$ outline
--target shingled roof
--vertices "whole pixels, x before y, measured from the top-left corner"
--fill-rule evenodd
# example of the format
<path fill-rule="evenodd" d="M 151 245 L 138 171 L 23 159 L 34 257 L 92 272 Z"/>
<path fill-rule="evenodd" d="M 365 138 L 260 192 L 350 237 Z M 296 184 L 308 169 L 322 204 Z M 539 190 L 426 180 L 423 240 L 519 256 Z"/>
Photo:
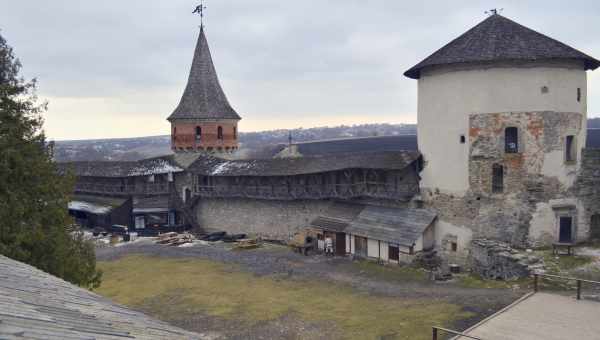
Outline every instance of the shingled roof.
<path fill-rule="evenodd" d="M 350 234 L 388 242 L 398 244 L 409 247 L 413 246 L 431 224 L 437 216 L 434 212 L 424 209 L 418 209 L 398 208 L 374 206 L 366 206 L 356 218 L 346 227 L 345 232 Z"/>
<path fill-rule="evenodd" d="M 212 59 L 208 44 L 203 27 L 201 27 L 189 76 L 187 85 L 179 104 L 172 114 L 168 118 L 169 122 L 175 119 L 231 119 L 240 120 L 241 118 L 229 103 L 221 87 Z"/>
<path fill-rule="evenodd" d="M 422 69 L 431 66 L 453 64 L 480 63 L 499 61 L 529 61 L 552 60 L 574 60 L 582 62 L 585 70 L 595 69 L 600 65 L 599 61 L 567 45 L 528 28 L 495 13 L 462 35 L 452 41 L 403 74 L 408 77 L 415 79 L 420 78 Z"/>
<path fill-rule="evenodd" d="M 326 155 L 324 154 L 367 152 L 394 151 L 417 151 L 417 135 L 391 135 L 389 136 L 355 137 L 351 138 L 340 138 L 336 139 L 301 142 L 293 144 L 297 149 L 298 153 L 303 156 Z"/>
<path fill-rule="evenodd" d="M 76 286 L 28 265 L 0 255 L 0 339 L 42 339 L 46 340 L 85 339 L 202 339 L 201 335 L 186 331 L 152 318 L 141 313 L 116 304 L 107 299 L 89 291 Z"/>
<path fill-rule="evenodd" d="M 295 158 L 260 159 L 246 160 L 227 160 L 208 156 L 200 158 L 187 169 L 192 172 L 208 176 L 290 176 L 335 171 L 349 169 L 375 169 L 402 170 L 409 166 L 419 159 L 421 153 L 404 151 L 399 152 L 357 153 Z"/>

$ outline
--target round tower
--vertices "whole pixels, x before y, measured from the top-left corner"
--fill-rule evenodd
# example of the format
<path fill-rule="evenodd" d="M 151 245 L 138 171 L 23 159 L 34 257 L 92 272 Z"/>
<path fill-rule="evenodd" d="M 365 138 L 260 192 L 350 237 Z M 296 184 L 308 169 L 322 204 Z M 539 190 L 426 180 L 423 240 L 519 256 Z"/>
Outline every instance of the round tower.
<path fill-rule="evenodd" d="M 187 85 L 179 104 L 172 114 L 167 119 L 171 124 L 171 147 L 174 152 L 198 152 L 231 153 L 238 149 L 238 135 L 237 126 L 241 118 L 229 103 L 222 89 L 214 66 L 203 26 L 201 26 Z"/>
<path fill-rule="evenodd" d="M 540 175 L 555 178 L 567 188 L 574 182 L 586 136 L 587 94 L 586 70 L 595 69 L 600 65 L 599 61 L 562 43 L 525 27 L 498 14 L 494 14 L 407 71 L 404 76 L 418 80 L 418 145 L 426 164 L 422 174 L 422 187 L 427 190 L 461 196 L 469 191 L 486 194 L 493 194 L 522 189 L 522 180 L 530 175 Z"/>

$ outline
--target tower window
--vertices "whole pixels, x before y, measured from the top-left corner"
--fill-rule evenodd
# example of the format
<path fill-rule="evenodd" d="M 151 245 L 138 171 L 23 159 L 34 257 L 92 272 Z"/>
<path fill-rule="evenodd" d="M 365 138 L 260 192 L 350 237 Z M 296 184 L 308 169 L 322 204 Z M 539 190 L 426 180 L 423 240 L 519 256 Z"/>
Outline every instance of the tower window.
<path fill-rule="evenodd" d="M 237 127 L 233 127 L 233 137 L 235 141 L 237 138 Z"/>
<path fill-rule="evenodd" d="M 580 102 L 581 100 L 581 88 L 577 88 L 577 102 Z"/>
<path fill-rule="evenodd" d="M 465 144 L 466 143 L 466 139 L 465 135 L 460 135 L 460 142 L 461 144 Z"/>
<path fill-rule="evenodd" d="M 223 140 L 223 128 L 220 126 L 219 125 L 217 132 L 217 137 L 219 140 Z"/>
<path fill-rule="evenodd" d="M 508 153 L 518 153 L 518 128 L 514 127 L 507 127 L 505 130 L 505 152 Z"/>
<path fill-rule="evenodd" d="M 197 126 L 195 130 L 195 136 L 196 140 L 200 140 L 202 135 L 202 130 L 200 126 Z"/>
<path fill-rule="evenodd" d="M 576 160 L 576 156 L 575 137 L 574 135 L 567 135 L 565 141 L 565 161 L 568 162 L 573 162 Z"/>
<path fill-rule="evenodd" d="M 504 175 L 504 169 L 502 165 L 498 164 L 494 164 L 492 167 L 492 192 L 495 193 L 502 193 L 503 191 L 504 183 L 503 179 Z"/>

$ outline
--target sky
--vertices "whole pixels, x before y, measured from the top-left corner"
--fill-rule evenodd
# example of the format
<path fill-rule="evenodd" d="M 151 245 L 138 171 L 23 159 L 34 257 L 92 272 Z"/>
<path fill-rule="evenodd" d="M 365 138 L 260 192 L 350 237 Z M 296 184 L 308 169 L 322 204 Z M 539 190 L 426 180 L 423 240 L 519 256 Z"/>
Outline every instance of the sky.
<path fill-rule="evenodd" d="M 600 1 L 409 1 L 387 0 L 206 0 L 205 29 L 221 84 L 230 102 L 242 117 L 239 131 L 258 131 L 275 129 L 372 123 L 416 123 L 417 82 L 403 76 L 403 72 L 487 17 L 485 11 L 494 7 L 503 9 L 503 15 L 598 58 L 600 53 Z M 94 1 L 68 0 L 0 0 L 0 33 L 14 49 L 23 66 L 23 76 L 38 79 L 38 97 L 49 102 L 49 110 L 44 114 L 46 135 L 55 140 L 149 136 L 169 134 L 169 125 L 166 118 L 176 107 L 185 86 L 199 29 L 199 17 L 191 13 L 200 0 L 112 0 Z M 600 116 L 600 70 L 588 74 L 588 116 Z"/>

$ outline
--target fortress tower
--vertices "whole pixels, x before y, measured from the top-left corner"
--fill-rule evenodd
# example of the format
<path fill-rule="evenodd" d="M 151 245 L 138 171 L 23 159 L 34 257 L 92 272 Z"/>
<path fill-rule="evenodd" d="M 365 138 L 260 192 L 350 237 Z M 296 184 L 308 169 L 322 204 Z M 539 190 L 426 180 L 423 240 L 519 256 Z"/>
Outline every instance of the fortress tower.
<path fill-rule="evenodd" d="M 519 188 L 526 175 L 541 175 L 556 178 L 567 187 L 573 183 L 579 164 L 581 148 L 585 145 L 586 132 L 587 98 L 586 70 L 593 70 L 599 66 L 599 61 L 579 51 L 497 14 L 493 14 L 479 24 L 446 45 L 406 72 L 405 76 L 418 80 L 418 145 L 427 164 L 423 172 L 422 188 L 454 195 L 464 195 L 469 189 L 486 193 L 502 191 L 502 182 L 492 183 L 494 178 L 503 179 L 504 189 Z"/>
<path fill-rule="evenodd" d="M 241 118 L 229 103 L 220 85 L 208 45 L 203 26 L 201 26 L 187 85 L 179 104 L 172 114 L 167 119 L 171 124 L 171 147 L 174 152 L 196 152 L 231 153 L 238 149 L 238 138 L 237 125 Z"/>
<path fill-rule="evenodd" d="M 585 207 L 573 191 L 581 165 L 582 151 L 586 144 L 587 100 L 587 70 L 594 70 L 600 65 L 599 61 L 571 47 L 521 25 L 492 11 L 492 15 L 405 72 L 405 76 L 418 80 L 418 146 L 424 158 L 421 186 L 422 195 L 426 205 L 438 211 L 436 239 L 443 252 L 458 253 L 468 248 L 472 238 L 488 238 L 508 242 L 516 246 L 548 245 L 553 242 L 570 243 L 586 240 L 589 234 L 583 215 Z"/>

